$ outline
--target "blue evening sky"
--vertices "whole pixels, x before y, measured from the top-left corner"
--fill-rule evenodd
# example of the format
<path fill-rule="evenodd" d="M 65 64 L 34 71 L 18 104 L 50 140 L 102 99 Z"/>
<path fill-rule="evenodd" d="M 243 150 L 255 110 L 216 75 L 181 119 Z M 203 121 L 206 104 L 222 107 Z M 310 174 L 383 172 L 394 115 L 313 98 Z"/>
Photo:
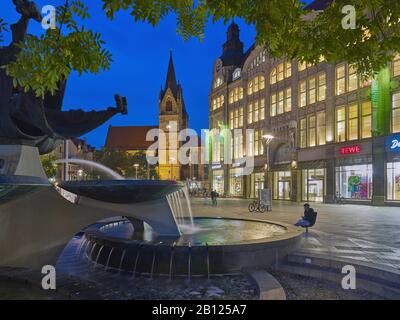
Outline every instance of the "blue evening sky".
<path fill-rule="evenodd" d="M 129 114 L 125 116 L 117 115 L 107 123 L 84 137 L 92 145 L 98 148 L 104 146 L 108 125 L 118 126 L 125 125 L 158 125 L 158 98 L 161 85 L 164 85 L 168 65 L 169 53 L 172 49 L 177 78 L 183 86 L 185 103 L 189 114 L 189 127 L 198 131 L 204 128 L 208 128 L 208 96 L 211 85 L 212 67 L 215 60 L 222 53 L 222 45 L 226 38 L 227 27 L 221 22 L 208 24 L 203 42 L 194 39 L 184 42 L 182 38 L 176 34 L 176 21 L 172 15 L 167 18 L 154 28 L 146 23 L 135 23 L 132 17 L 126 12 L 119 12 L 113 21 L 108 20 L 101 8 L 100 0 L 90 1 L 90 9 L 91 19 L 86 22 L 87 26 L 101 33 L 106 43 L 106 47 L 113 55 L 113 62 L 110 69 L 97 75 L 85 75 L 79 76 L 74 74 L 70 77 L 64 103 L 64 109 L 68 109 L 101 110 L 113 105 L 115 92 L 128 97 Z M 11 0 L 1 0 L 0 9 L 0 17 L 9 23 L 15 22 L 18 17 Z M 241 31 L 241 38 L 245 45 L 245 50 L 254 43 L 255 29 L 236 19 Z M 49 4 L 57 5 L 64 2 L 59 0 L 35 0 L 40 7 Z M 43 31 L 38 23 L 31 22 L 29 32 L 37 34 Z M 6 38 L 6 45 L 10 38 Z"/>

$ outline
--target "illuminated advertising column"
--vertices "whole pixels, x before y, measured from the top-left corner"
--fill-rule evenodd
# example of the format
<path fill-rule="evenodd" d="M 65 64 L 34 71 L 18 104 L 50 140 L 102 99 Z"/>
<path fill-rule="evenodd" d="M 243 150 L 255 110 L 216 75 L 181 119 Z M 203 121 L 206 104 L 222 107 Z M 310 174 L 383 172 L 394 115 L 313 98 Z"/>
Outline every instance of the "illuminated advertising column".
<path fill-rule="evenodd" d="M 379 72 L 373 79 L 371 89 L 371 98 L 373 113 L 373 124 L 372 128 L 373 140 L 373 194 L 372 205 L 384 205 L 385 199 L 385 148 L 385 136 L 390 134 L 391 102 L 391 96 L 390 92 L 391 88 L 390 70 L 386 67 Z"/>

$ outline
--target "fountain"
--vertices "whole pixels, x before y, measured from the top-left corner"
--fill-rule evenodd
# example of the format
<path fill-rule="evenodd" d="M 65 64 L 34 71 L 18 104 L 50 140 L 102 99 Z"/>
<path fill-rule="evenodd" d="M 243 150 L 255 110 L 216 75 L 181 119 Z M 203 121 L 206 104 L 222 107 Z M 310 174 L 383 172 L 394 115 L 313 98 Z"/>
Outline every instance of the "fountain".
<path fill-rule="evenodd" d="M 66 80 L 60 83 L 55 95 L 37 99 L 32 93 L 12 88 L 12 80 L 0 68 L 0 82 L 2 86 L 0 93 L 0 220 L 0 266 L 40 268 L 44 265 L 55 265 L 60 254 L 72 237 L 88 226 L 84 233 L 84 243 L 76 250 L 76 255 L 86 257 L 93 266 L 103 266 L 102 270 L 114 270 L 131 272 L 134 278 L 140 273 L 152 277 L 156 275 L 183 276 L 189 280 L 196 276 L 208 276 L 215 274 L 236 273 L 247 267 L 257 267 L 270 265 L 276 260 L 275 251 L 281 259 L 300 241 L 301 230 L 280 223 L 250 220 L 193 217 L 188 191 L 183 185 L 175 181 L 127 180 L 96 164 L 97 168 L 107 171 L 116 180 L 76 181 L 66 181 L 59 183 L 58 187 L 76 195 L 74 203 L 65 200 L 49 182 L 41 165 L 39 155 L 52 152 L 60 141 L 77 137 L 92 130 L 118 113 L 127 114 L 126 99 L 116 95 L 116 107 L 97 112 L 71 111 L 61 111 L 66 84 Z M 0 52 L 5 63 L 15 61 L 19 49 L 15 44 L 23 39 L 16 37 L 26 34 L 26 23 L 19 22 L 13 26 L 13 45 Z M 58 162 L 75 162 L 94 165 L 83 160 L 65 159 Z M 104 218 L 125 217 L 124 223 L 114 223 L 122 218 L 110 221 Z M 23 16 L 23 20 L 30 19 L 31 15 Z"/>

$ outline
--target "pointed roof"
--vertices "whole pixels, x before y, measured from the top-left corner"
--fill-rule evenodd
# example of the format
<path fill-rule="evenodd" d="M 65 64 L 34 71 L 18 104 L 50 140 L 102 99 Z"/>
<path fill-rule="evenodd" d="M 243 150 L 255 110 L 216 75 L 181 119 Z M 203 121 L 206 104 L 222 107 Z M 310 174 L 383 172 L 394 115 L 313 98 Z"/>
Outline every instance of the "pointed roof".
<path fill-rule="evenodd" d="M 165 85 L 164 92 L 167 91 L 167 90 L 169 87 L 176 98 L 177 96 L 178 87 L 177 83 L 176 76 L 174 68 L 173 58 L 172 53 L 172 49 L 170 52 L 170 56 L 168 69 L 166 81 Z"/>

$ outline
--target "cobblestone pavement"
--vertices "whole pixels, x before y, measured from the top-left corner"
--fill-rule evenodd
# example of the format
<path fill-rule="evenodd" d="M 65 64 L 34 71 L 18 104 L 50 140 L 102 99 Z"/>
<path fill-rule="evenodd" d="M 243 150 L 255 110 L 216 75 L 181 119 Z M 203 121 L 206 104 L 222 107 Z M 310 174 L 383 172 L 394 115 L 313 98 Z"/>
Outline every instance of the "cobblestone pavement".
<path fill-rule="evenodd" d="M 348 258 L 380 265 L 388 266 L 400 270 L 400 207 L 377 207 L 357 205 L 346 205 L 312 204 L 312 206 L 318 213 L 317 224 L 310 230 L 308 235 L 304 235 L 298 252 L 324 254 L 334 257 Z M 194 216 L 250 218 L 265 220 L 280 221 L 285 223 L 294 224 L 303 213 L 302 204 L 287 202 L 274 202 L 273 212 L 259 213 L 249 213 L 247 209 L 250 200 L 234 199 L 220 199 L 217 207 L 206 204 L 203 199 L 192 199 Z"/>

